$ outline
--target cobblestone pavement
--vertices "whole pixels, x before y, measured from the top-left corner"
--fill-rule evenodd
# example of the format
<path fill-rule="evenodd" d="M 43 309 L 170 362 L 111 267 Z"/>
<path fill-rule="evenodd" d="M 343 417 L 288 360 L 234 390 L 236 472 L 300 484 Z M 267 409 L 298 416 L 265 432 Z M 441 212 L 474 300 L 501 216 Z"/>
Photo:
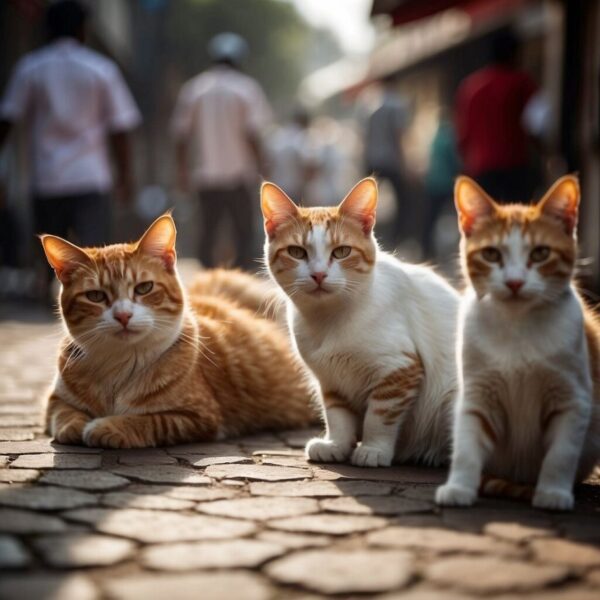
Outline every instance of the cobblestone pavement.
<path fill-rule="evenodd" d="M 82 600 L 101 598 L 120 599 L 313 599 L 330 596 L 423 599 L 506 598 L 597 600 L 600 596 L 600 480 L 579 488 L 577 510 L 570 515 L 536 511 L 521 503 L 485 500 L 471 510 L 438 510 L 432 503 L 434 487 L 444 479 L 443 471 L 405 467 L 369 470 L 343 466 L 314 466 L 304 460 L 302 446 L 310 431 L 270 434 L 213 444 L 192 444 L 164 449 L 110 451 L 54 445 L 41 432 L 39 399 L 52 377 L 55 347 L 60 334 L 57 325 L 4 321 L 0 323 L 0 598 Z"/>

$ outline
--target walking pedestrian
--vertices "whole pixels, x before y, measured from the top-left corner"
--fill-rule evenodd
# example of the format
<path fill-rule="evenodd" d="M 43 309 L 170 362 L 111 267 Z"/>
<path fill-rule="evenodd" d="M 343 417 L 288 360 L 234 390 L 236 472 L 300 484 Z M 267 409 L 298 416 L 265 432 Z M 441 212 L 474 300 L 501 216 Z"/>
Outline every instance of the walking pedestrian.
<path fill-rule="evenodd" d="M 200 236 L 200 259 L 205 266 L 215 266 L 214 250 L 218 229 L 224 219 L 229 218 L 233 225 L 237 265 L 249 268 L 259 253 L 255 243 L 255 211 L 256 199 L 252 197 L 251 190 L 257 183 L 262 160 L 262 135 L 271 118 L 271 110 L 266 97 L 258 82 L 241 71 L 243 61 L 248 53 L 248 47 L 244 39 L 234 33 L 221 33 L 211 40 L 208 48 L 212 66 L 186 83 L 180 92 L 172 121 L 172 129 L 176 142 L 176 157 L 179 188 L 185 191 L 193 191 L 198 194 L 201 211 Z"/>
<path fill-rule="evenodd" d="M 407 190 L 404 159 L 401 142 L 409 120 L 408 102 L 397 93 L 395 77 L 391 76 L 382 80 L 382 95 L 378 107 L 369 115 L 367 123 L 365 145 L 365 166 L 367 175 L 373 174 L 381 181 L 387 180 L 392 186 L 396 202 L 396 211 L 395 222 L 389 227 L 379 232 L 392 248 L 399 242 L 403 241 L 409 234 L 411 224 L 410 211 L 411 207 L 406 197 Z"/>
<path fill-rule="evenodd" d="M 24 122 L 28 129 L 31 158 L 31 188 L 35 231 L 67 237 L 82 246 L 95 246 L 110 243 L 111 197 L 113 182 L 110 161 L 110 147 L 112 147 L 117 171 L 116 189 L 122 199 L 128 199 L 132 188 L 129 132 L 141 122 L 140 113 L 116 64 L 106 57 L 84 46 L 88 10 L 77 0 L 63 0 L 49 5 L 45 18 L 48 41 L 43 47 L 24 56 L 15 68 L 0 106 L 0 149 L 15 123 Z M 47 269 L 49 285 L 51 274 Z"/>
<path fill-rule="evenodd" d="M 506 202 L 525 202 L 531 200 L 538 182 L 531 158 L 531 139 L 524 126 L 523 114 L 528 103 L 536 91 L 536 85 L 530 76 L 516 66 L 518 40 L 510 30 L 498 33 L 492 44 L 492 64 L 468 76 L 459 87 L 456 103 L 456 122 L 459 148 L 467 174 L 474 178 L 493 198 Z"/>

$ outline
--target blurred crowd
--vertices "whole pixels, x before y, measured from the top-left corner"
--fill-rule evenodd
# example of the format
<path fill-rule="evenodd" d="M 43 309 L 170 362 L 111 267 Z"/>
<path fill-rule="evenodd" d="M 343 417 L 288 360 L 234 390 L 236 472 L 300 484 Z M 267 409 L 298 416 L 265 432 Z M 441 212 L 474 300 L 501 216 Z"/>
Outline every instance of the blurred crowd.
<path fill-rule="evenodd" d="M 499 201 L 531 200 L 540 183 L 537 148 L 549 118 L 549 109 L 531 76 L 517 67 L 518 42 L 513 33 L 505 30 L 494 39 L 492 63 L 468 76 L 459 86 L 454 105 L 438 107 L 437 127 L 430 144 L 427 171 L 417 183 L 406 164 L 406 132 L 412 118 L 410 102 L 399 92 L 393 75 L 379 80 L 377 98 L 367 111 L 357 111 L 350 123 L 312 113 L 300 103 L 290 109 L 284 122 L 277 124 L 269 101 L 259 81 L 244 73 L 244 63 L 250 50 L 245 40 L 237 34 L 222 32 L 207 43 L 212 66 L 182 85 L 168 131 L 174 143 L 175 190 L 193 203 L 197 244 L 192 253 L 206 266 L 226 264 L 258 269 L 262 240 L 258 210 L 258 187 L 263 179 L 273 180 L 293 199 L 306 205 L 338 204 L 354 178 L 374 174 L 381 184 L 382 200 L 377 233 L 385 250 L 405 249 L 413 259 L 445 259 L 457 236 L 452 211 L 453 181 L 461 171 L 472 176 Z M 85 247 L 113 242 L 114 203 L 129 204 L 135 196 L 131 134 L 143 125 L 141 113 L 116 63 L 85 45 L 88 10 L 76 0 L 62 0 L 49 5 L 46 16 L 47 44 L 23 57 L 16 65 L 0 102 L 0 151 L 15 124 L 25 123 L 29 135 L 31 201 L 35 233 L 53 233 Z M 0 185 L 0 267 L 17 267 L 14 216 L 3 199 Z M 51 276 L 40 252 L 35 286 L 38 297 L 48 299 Z M 156 191 L 147 218 L 172 203 Z"/>

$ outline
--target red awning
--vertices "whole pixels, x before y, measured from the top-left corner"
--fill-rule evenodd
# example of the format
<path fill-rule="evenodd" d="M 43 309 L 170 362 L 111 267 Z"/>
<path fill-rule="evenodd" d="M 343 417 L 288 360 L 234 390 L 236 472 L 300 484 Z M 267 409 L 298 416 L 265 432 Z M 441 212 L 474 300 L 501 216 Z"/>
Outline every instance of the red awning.
<path fill-rule="evenodd" d="M 419 20 L 451 8 L 459 8 L 467 13 L 475 22 L 486 19 L 492 14 L 511 9 L 516 5 L 523 4 L 529 0 L 429 0 L 425 2 L 421 0 L 373 0 L 371 15 L 386 14 L 391 15 L 394 26 L 402 25 L 414 21 Z"/>

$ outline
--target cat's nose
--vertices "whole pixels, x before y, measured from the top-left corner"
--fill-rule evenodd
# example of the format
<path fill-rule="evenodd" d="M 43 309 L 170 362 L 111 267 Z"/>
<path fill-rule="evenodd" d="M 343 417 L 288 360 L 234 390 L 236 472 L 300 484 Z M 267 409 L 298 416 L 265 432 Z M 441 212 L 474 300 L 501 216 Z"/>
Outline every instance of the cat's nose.
<path fill-rule="evenodd" d="M 525 281 L 516 279 L 506 280 L 505 285 L 516 295 L 521 288 L 524 284 L 524 282 Z"/>
<path fill-rule="evenodd" d="M 115 320 L 116 320 L 121 323 L 121 324 L 124 328 L 127 327 L 129 321 L 132 316 L 132 312 L 121 311 L 117 311 L 113 313 Z"/>
<path fill-rule="evenodd" d="M 316 272 L 311 274 L 311 276 L 315 282 L 319 285 L 321 285 L 323 281 L 327 276 L 328 275 L 324 272 Z"/>

